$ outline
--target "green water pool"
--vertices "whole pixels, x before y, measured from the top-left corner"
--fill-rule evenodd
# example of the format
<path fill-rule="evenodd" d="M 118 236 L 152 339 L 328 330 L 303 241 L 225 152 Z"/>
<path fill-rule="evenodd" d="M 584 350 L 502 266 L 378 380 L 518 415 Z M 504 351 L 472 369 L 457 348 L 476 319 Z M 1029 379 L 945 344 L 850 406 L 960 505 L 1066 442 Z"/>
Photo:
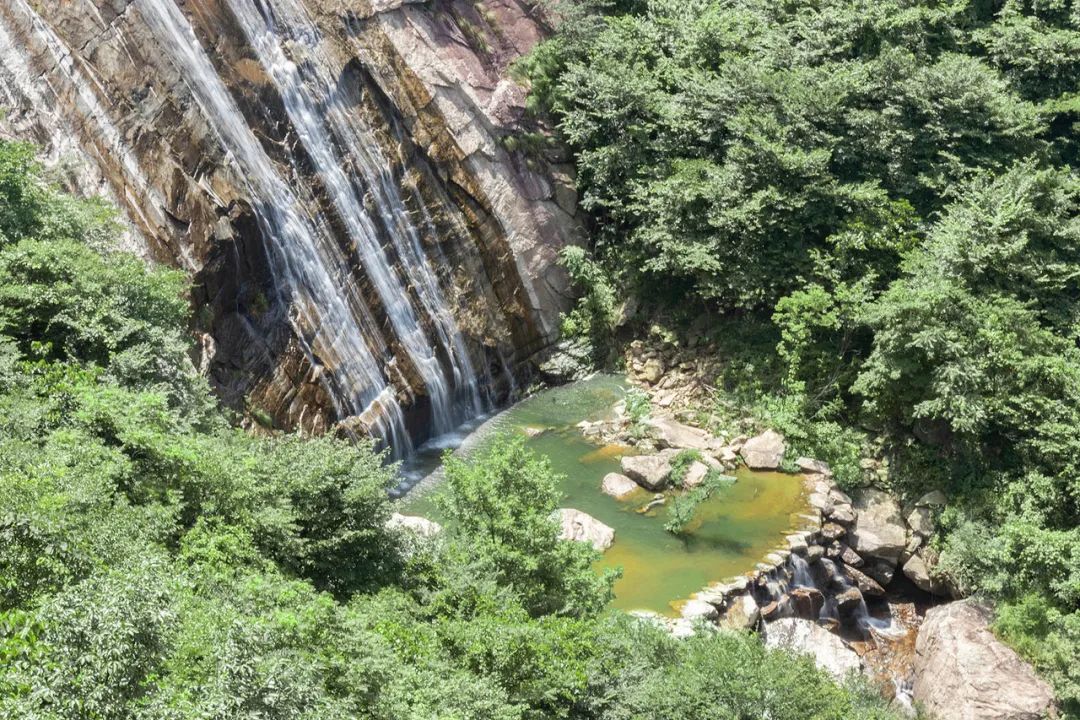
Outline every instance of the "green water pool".
<path fill-rule="evenodd" d="M 738 481 L 700 506 L 686 536 L 679 538 L 665 531 L 666 507 L 657 508 L 644 515 L 637 512 L 653 495 L 641 489 L 620 500 L 599 492 L 603 475 L 619 470 L 619 458 L 634 450 L 618 446 L 598 446 L 586 440 L 574 425 L 583 420 L 601 418 L 623 395 L 626 389 L 621 377 L 600 375 L 591 379 L 541 392 L 513 407 L 484 426 L 474 448 L 480 448 L 504 432 L 545 431 L 528 439 L 528 446 L 547 457 L 556 471 L 562 475 L 563 506 L 582 510 L 615 529 L 615 541 L 597 564 L 601 567 L 622 567 L 623 577 L 616 583 L 614 606 L 625 610 L 644 609 L 673 615 L 679 602 L 709 583 L 750 571 L 797 523 L 797 516 L 806 509 L 802 478 L 781 473 L 755 473 L 742 468 L 736 474 Z M 436 484 L 430 490 L 412 493 L 401 501 L 403 512 L 439 519 L 431 498 L 439 491 Z"/>

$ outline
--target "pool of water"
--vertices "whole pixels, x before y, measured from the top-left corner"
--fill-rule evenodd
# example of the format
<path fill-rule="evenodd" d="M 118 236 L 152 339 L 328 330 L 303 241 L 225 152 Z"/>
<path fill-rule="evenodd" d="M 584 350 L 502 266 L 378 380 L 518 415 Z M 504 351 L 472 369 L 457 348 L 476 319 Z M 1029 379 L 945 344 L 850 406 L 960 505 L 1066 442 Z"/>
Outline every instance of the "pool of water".
<path fill-rule="evenodd" d="M 625 394 L 625 387 L 621 377 L 597 376 L 592 379 L 538 393 L 482 425 L 467 445 L 464 452 L 475 451 L 501 432 L 544 431 L 528 440 L 529 447 L 548 458 L 554 469 L 563 476 L 560 486 L 564 496 L 561 506 L 576 508 L 591 515 L 615 529 L 615 541 L 597 564 L 601 567 L 621 566 L 624 574 L 615 587 L 614 607 L 625 609 L 643 609 L 672 614 L 681 600 L 710 583 L 749 571 L 797 524 L 797 516 L 806 509 L 802 479 L 781 473 L 753 473 L 743 468 L 736 473 L 737 482 L 700 505 L 686 535 L 678 537 L 664 530 L 666 506 L 642 514 L 637 511 L 653 497 L 642 489 L 619 501 L 599 491 L 604 474 L 619 470 L 619 458 L 634 450 L 618 446 L 598 446 L 586 440 L 574 425 L 583 420 L 600 419 Z M 403 512 L 439 518 L 431 498 L 439 491 L 437 483 L 429 481 L 401 500 Z"/>

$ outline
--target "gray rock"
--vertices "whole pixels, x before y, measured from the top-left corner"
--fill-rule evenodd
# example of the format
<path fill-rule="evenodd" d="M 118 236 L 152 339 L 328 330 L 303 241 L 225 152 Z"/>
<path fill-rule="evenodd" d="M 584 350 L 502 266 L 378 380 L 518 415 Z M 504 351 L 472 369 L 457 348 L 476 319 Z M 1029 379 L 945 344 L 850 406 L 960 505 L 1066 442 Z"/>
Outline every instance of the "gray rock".
<path fill-rule="evenodd" d="M 904 549 L 906 542 L 906 530 L 899 506 L 891 496 L 878 490 L 866 489 L 860 491 L 854 501 L 856 517 L 849 534 L 849 545 L 866 560 L 875 559 L 890 563 L 895 567 Z"/>
<path fill-rule="evenodd" d="M 931 717 L 953 720 L 1038 720 L 1051 714 L 1054 706 L 1053 691 L 1016 652 L 999 641 L 989 629 L 990 611 L 969 600 L 934 607 L 927 613 L 918 633 L 916 643 L 914 699 Z"/>
<path fill-rule="evenodd" d="M 707 476 L 710 470 L 709 466 L 702 462 L 694 461 L 687 470 L 683 479 L 683 487 L 689 489 L 701 485 Z"/>
<path fill-rule="evenodd" d="M 578 510 L 569 508 L 562 508 L 557 511 L 559 521 L 561 526 L 560 539 L 585 542 L 589 543 L 597 550 L 602 552 L 611 546 L 614 540 L 615 530 L 591 516 Z"/>
<path fill-rule="evenodd" d="M 822 546 L 814 544 L 816 545 L 809 545 L 807 549 L 806 555 L 808 563 L 816 563 L 824 556 L 825 550 Z"/>
<path fill-rule="evenodd" d="M 711 439 L 708 434 L 701 430 L 678 422 L 669 416 L 662 415 L 648 419 L 648 423 L 650 434 L 656 441 L 659 447 L 668 448 L 707 450 Z"/>
<path fill-rule="evenodd" d="M 617 473 L 608 473 L 603 477 L 601 488 L 602 492 L 616 498 L 622 498 L 632 493 L 639 488 L 639 485 L 625 475 Z"/>
<path fill-rule="evenodd" d="M 839 637 L 812 621 L 799 618 L 783 618 L 767 624 L 765 639 L 766 646 L 809 654 L 818 666 L 831 674 L 839 680 L 851 673 L 860 671 L 862 664 L 858 655 L 844 644 Z"/>
<path fill-rule="evenodd" d="M 838 543 L 839 547 L 839 552 L 838 557 L 847 566 L 855 568 L 859 568 L 863 566 L 866 561 L 847 545 L 843 543 Z"/>
<path fill-rule="evenodd" d="M 822 526 L 820 531 L 821 537 L 827 540 L 838 540 L 847 534 L 847 530 L 842 526 L 836 523 L 828 522 Z"/>
<path fill-rule="evenodd" d="M 838 612 L 845 617 L 849 617 L 855 613 L 861 606 L 864 601 L 863 595 L 859 589 L 855 587 L 850 587 L 835 596 Z"/>
<path fill-rule="evenodd" d="M 834 504 L 828 518 L 834 522 L 846 526 L 850 526 L 856 521 L 856 513 L 851 505 Z"/>
<path fill-rule="evenodd" d="M 682 607 L 680 611 L 682 617 L 689 619 L 696 619 L 715 620 L 719 615 L 717 607 L 703 600 L 694 598 L 687 601 Z"/>
<path fill-rule="evenodd" d="M 928 537 L 932 535 L 935 529 L 934 510 L 928 507 L 916 507 L 907 515 L 906 520 L 907 525 L 916 533 L 924 537 Z"/>
<path fill-rule="evenodd" d="M 947 499 L 944 493 L 939 490 L 935 490 L 925 494 L 914 503 L 914 507 L 941 508 L 947 504 Z"/>
<path fill-rule="evenodd" d="M 923 558 L 917 553 L 911 556 L 903 566 L 902 570 L 905 576 L 909 578 L 917 587 L 927 592 L 932 591 L 932 584 L 928 568 Z"/>
<path fill-rule="evenodd" d="M 667 484 L 671 470 L 669 460 L 662 456 L 656 455 L 624 456 L 620 462 L 623 472 L 641 486 L 653 491 L 662 490 Z"/>
<path fill-rule="evenodd" d="M 795 460 L 797 466 L 802 472 L 820 474 L 828 477 L 833 474 L 828 464 L 822 461 L 805 457 L 800 457 Z"/>
<path fill-rule="evenodd" d="M 781 465 L 786 448 L 783 436 L 772 430 L 767 431 L 746 441 L 740 451 L 744 461 L 749 468 L 761 470 L 777 470 Z"/>
<path fill-rule="evenodd" d="M 881 597 L 885 596 L 884 588 L 876 580 L 859 570 L 846 565 L 843 571 L 847 577 L 860 591 L 864 596 Z"/>

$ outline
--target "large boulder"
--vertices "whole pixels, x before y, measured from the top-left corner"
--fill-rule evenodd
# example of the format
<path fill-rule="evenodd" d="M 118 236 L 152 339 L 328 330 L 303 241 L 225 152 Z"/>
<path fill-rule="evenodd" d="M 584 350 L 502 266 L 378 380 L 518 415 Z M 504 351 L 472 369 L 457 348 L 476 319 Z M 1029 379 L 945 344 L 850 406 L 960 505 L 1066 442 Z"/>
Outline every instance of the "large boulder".
<path fill-rule="evenodd" d="M 772 430 L 767 431 L 746 441 L 740 451 L 746 465 L 751 469 L 764 470 L 774 470 L 779 469 L 782 463 L 786 447 L 783 436 Z"/>
<path fill-rule="evenodd" d="M 436 522 L 420 516 L 410 516 L 394 512 L 386 523 L 388 529 L 404 531 L 423 538 L 431 538 L 438 534 L 442 529 L 440 524 Z"/>
<path fill-rule="evenodd" d="M 671 466 L 668 458 L 661 455 L 641 455 L 624 457 L 620 460 L 623 473 L 643 487 L 654 492 L 663 489 L 667 483 L 671 472 Z"/>
<path fill-rule="evenodd" d="M 782 618 L 767 624 L 765 632 L 765 645 L 772 648 L 782 648 L 811 655 L 818 666 L 840 679 L 852 672 L 858 672 L 861 668 L 861 661 L 858 655 L 852 650 L 837 636 L 813 621 L 800 618 Z"/>
<path fill-rule="evenodd" d="M 902 516 L 900 507 L 892 496 L 884 492 L 865 488 L 856 495 L 853 504 L 856 515 L 848 534 L 848 542 L 859 555 L 868 560 L 879 560 L 886 566 L 895 567 L 906 545 L 906 527 Z"/>
<path fill-rule="evenodd" d="M 1054 700 L 1053 691 L 1016 652 L 999 641 L 989 629 L 990 610 L 968 599 L 933 608 L 927 613 L 918 633 L 916 644 L 914 698 L 932 718 L 946 720 L 1038 720 L 1050 713 Z"/>
<path fill-rule="evenodd" d="M 602 480 L 601 488 L 602 492 L 616 498 L 622 498 L 632 493 L 639 488 L 638 484 L 625 475 L 618 473 L 607 473 Z"/>
<path fill-rule="evenodd" d="M 591 516 L 578 510 L 569 508 L 558 509 L 558 519 L 561 525 L 560 539 L 585 542 L 589 542 L 596 550 L 602 552 L 611 546 L 614 540 L 614 529 Z"/>
<path fill-rule="evenodd" d="M 705 450 L 709 449 L 711 437 L 703 431 L 681 423 L 666 415 L 659 415 L 648 420 L 650 434 L 661 448 L 671 448 Z"/>

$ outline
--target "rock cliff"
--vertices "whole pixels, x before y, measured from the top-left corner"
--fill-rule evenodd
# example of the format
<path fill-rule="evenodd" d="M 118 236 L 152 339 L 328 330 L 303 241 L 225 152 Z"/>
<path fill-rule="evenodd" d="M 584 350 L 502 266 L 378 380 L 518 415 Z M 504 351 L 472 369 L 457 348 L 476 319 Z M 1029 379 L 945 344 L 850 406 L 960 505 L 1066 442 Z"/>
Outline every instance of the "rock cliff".
<path fill-rule="evenodd" d="M 517 0 L 403 2 L 388 0 L 11 0 L 0 5 L 0 133 L 38 142 L 60 180 L 79 192 L 109 195 L 126 214 L 129 244 L 148 258 L 186 269 L 193 277 L 194 330 L 202 340 L 201 364 L 225 400 L 259 425 L 313 432 L 372 432 L 403 447 L 500 401 L 555 335 L 555 320 L 566 302 L 566 279 L 556 262 L 558 250 L 576 238 L 575 201 L 569 168 L 554 151 L 510 151 L 507 139 L 524 131 L 524 90 L 507 77 L 509 64 L 541 39 L 544 24 L 533 7 Z"/>

